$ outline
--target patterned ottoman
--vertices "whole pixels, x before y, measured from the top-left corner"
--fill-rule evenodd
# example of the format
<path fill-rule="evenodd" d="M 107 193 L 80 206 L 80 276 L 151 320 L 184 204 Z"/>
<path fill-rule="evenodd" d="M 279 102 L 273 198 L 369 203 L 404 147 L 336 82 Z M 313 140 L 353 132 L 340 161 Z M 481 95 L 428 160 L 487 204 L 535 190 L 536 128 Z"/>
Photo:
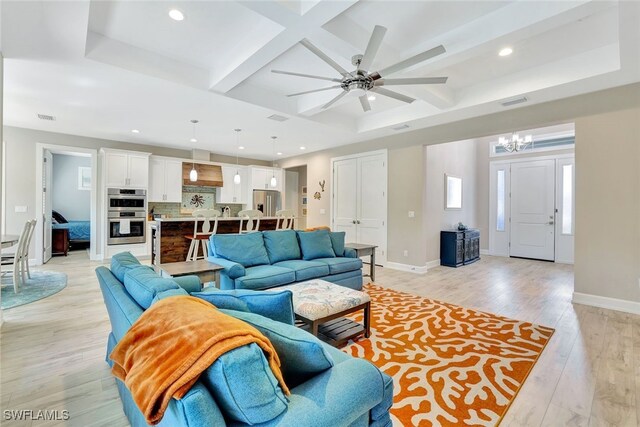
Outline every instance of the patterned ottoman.
<path fill-rule="evenodd" d="M 293 307 L 297 318 L 309 327 L 311 333 L 316 336 L 325 337 L 335 346 L 339 346 L 364 333 L 365 338 L 370 336 L 370 298 L 366 293 L 317 279 L 270 289 L 276 291 L 287 289 L 293 292 Z M 361 325 L 343 316 L 364 309 L 364 325 Z"/>

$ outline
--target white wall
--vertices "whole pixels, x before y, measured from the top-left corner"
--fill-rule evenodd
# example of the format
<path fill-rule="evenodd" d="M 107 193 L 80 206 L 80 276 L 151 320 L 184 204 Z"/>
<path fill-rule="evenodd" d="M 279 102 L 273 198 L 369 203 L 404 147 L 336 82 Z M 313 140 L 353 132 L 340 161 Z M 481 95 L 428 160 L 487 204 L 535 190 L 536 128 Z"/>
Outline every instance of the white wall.
<path fill-rule="evenodd" d="M 90 199 L 90 191 L 78 189 L 78 167 L 91 167 L 91 161 L 90 157 L 75 156 L 58 154 L 53 154 L 52 171 L 52 207 L 69 221 L 86 221 L 90 219 L 90 212 L 91 208 Z"/>

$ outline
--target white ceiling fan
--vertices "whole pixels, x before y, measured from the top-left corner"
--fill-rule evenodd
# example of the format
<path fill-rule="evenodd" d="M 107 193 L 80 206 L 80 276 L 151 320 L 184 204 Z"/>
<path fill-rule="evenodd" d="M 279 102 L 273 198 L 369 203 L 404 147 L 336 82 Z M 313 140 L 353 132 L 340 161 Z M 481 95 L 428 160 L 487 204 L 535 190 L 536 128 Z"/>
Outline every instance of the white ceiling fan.
<path fill-rule="evenodd" d="M 387 76 L 402 70 L 446 52 L 445 48 L 441 45 L 421 53 L 378 71 L 370 72 L 369 69 L 381 44 L 387 28 L 376 24 L 363 56 L 359 54 L 352 57 L 352 63 L 357 69 L 352 72 L 347 71 L 308 40 L 304 38 L 300 43 L 341 74 L 342 78 L 335 78 L 278 70 L 272 70 L 273 73 L 331 81 L 339 84 L 333 86 L 286 95 L 290 97 L 297 96 L 326 90 L 341 89 L 341 93 L 320 108 L 325 109 L 332 105 L 350 92 L 358 94 L 364 112 L 371 110 L 371 106 L 368 97 L 368 91 L 409 103 L 416 99 L 382 87 L 383 86 L 423 84 L 445 84 L 448 77 L 427 77 L 388 79 Z"/>

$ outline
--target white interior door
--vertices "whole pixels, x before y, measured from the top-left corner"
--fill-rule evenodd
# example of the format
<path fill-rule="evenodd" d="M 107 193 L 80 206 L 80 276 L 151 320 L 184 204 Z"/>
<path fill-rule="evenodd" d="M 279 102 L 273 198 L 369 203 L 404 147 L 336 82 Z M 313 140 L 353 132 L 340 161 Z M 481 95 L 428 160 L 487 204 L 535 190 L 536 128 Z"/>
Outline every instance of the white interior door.
<path fill-rule="evenodd" d="M 334 231 L 346 231 L 345 242 L 358 242 L 358 237 L 356 223 L 358 213 L 357 206 L 358 170 L 358 158 L 351 158 L 334 162 L 333 167 L 333 227 Z"/>
<path fill-rule="evenodd" d="M 536 161 L 512 163 L 511 168 L 511 239 L 510 252 L 511 256 L 553 261 L 555 256 L 554 248 L 555 238 L 555 160 L 537 160 Z"/>
<path fill-rule="evenodd" d="M 52 155 L 50 151 L 46 150 L 44 151 L 43 172 L 43 210 L 42 214 L 43 222 L 43 264 L 52 258 L 52 189 L 51 185 L 52 181 Z"/>
<path fill-rule="evenodd" d="M 363 157 L 358 159 L 358 196 L 356 224 L 358 232 L 357 243 L 377 245 L 376 254 L 376 263 L 386 265 L 386 229 L 385 224 L 387 213 L 387 199 L 386 195 L 387 187 L 386 156 L 382 154 Z"/>

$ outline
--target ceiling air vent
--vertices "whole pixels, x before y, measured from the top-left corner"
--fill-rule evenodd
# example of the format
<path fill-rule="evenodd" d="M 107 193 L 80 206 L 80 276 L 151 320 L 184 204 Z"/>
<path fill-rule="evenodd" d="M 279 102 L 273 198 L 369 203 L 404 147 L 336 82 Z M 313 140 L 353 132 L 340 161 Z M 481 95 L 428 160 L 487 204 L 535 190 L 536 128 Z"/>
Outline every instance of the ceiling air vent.
<path fill-rule="evenodd" d="M 50 115 L 41 114 L 37 114 L 38 118 L 42 120 L 53 121 L 57 120 L 56 119 L 54 116 Z"/>
<path fill-rule="evenodd" d="M 515 98 L 501 103 L 502 106 L 506 107 L 511 106 L 517 104 L 523 103 L 528 101 L 528 99 L 527 98 L 523 96 L 524 97 Z"/>
<path fill-rule="evenodd" d="M 277 114 L 273 114 L 273 115 L 266 117 L 269 119 L 281 122 L 287 121 L 289 118 Z"/>
<path fill-rule="evenodd" d="M 393 130 L 398 131 L 409 128 L 410 126 L 406 124 L 404 124 L 392 128 Z"/>

